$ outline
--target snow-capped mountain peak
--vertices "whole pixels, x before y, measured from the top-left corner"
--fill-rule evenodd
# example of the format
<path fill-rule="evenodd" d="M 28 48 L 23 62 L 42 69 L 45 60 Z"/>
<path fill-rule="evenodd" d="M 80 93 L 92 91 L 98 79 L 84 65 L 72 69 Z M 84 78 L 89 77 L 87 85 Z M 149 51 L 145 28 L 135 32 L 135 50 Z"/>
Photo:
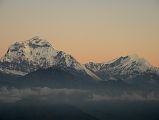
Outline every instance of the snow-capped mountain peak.
<path fill-rule="evenodd" d="M 9 73 L 21 75 L 25 75 L 31 72 L 33 72 L 39 69 L 45 69 L 56 66 L 64 68 L 69 68 L 73 69 L 77 71 L 81 71 L 90 76 L 97 79 L 98 77 L 88 70 L 82 65 L 74 58 L 70 55 L 65 53 L 65 52 L 54 49 L 50 43 L 46 40 L 39 38 L 41 37 L 36 36 L 28 40 L 20 42 L 17 42 L 10 46 L 7 52 L 4 57 L 1 58 L 0 63 L 0 71 L 2 71 L 6 73 Z"/>
<path fill-rule="evenodd" d="M 19 59 L 17 58 L 26 59 L 30 61 L 37 58 L 38 60 L 38 56 L 43 57 L 51 57 L 53 52 L 55 56 L 57 53 L 56 49 L 55 51 L 54 49 L 50 43 L 43 39 L 41 39 L 38 37 L 34 37 L 30 39 L 25 41 L 19 42 L 17 42 L 10 46 L 7 52 L 3 58 L 0 60 L 8 61 L 8 62 L 13 60 L 14 59 Z"/>
<path fill-rule="evenodd" d="M 46 68 L 52 66 L 54 63 L 54 57 L 57 55 L 58 51 L 54 49 L 50 43 L 45 40 L 38 37 L 34 37 L 30 39 L 25 41 L 17 42 L 10 46 L 7 52 L 4 57 L 2 57 L 0 61 L 1 61 L 0 67 L 4 69 L 6 71 L 19 71 L 16 73 L 22 72 L 25 74 L 26 74 L 33 71 L 37 70 L 39 68 Z"/>
<path fill-rule="evenodd" d="M 111 61 L 106 62 L 102 63 L 95 63 L 91 62 L 87 64 L 85 64 L 86 68 L 92 71 L 104 79 L 115 79 L 116 77 L 123 76 L 127 77 L 127 79 L 131 78 L 132 76 L 134 77 L 138 75 L 146 74 L 155 74 L 159 72 L 159 69 L 158 69 L 150 64 L 150 63 L 143 58 L 142 58 L 137 55 L 127 55 L 129 56 L 119 57 Z"/>
<path fill-rule="evenodd" d="M 31 46 L 29 47 L 34 47 L 32 48 L 37 47 L 52 47 L 52 46 L 47 40 L 43 39 L 42 39 L 38 36 L 37 36 L 33 37 L 34 38 L 27 40 L 29 41 L 25 41 Z"/>
<path fill-rule="evenodd" d="M 140 58 L 138 55 L 134 54 L 133 55 L 125 56 L 127 57 L 123 57 L 119 58 L 121 59 L 121 61 L 118 67 L 120 67 L 124 69 L 128 69 L 126 70 L 131 69 L 132 69 L 139 72 L 145 72 L 153 67 L 154 66 L 150 65 L 150 63 L 146 60 L 144 58 Z"/>
<path fill-rule="evenodd" d="M 150 63 L 144 58 L 139 57 L 137 54 L 134 54 L 127 56 L 129 59 L 129 61 L 133 61 L 147 66 L 148 67 L 152 67 L 152 65 L 150 65 Z"/>
<path fill-rule="evenodd" d="M 96 63 L 90 62 L 87 64 L 83 65 L 78 62 L 75 58 L 70 55 L 65 53 L 65 52 L 54 49 L 52 45 L 46 40 L 37 36 L 25 41 L 17 42 L 10 46 L 8 50 L 4 56 L 0 60 L 0 71 L 9 74 L 25 75 L 38 70 L 38 69 L 42 69 L 53 68 L 59 67 L 65 70 L 72 70 L 86 75 L 91 77 L 92 78 L 100 80 L 103 79 L 116 79 L 117 76 L 125 76 L 129 78 L 146 73 L 148 73 L 159 74 L 159 69 L 153 66 L 143 58 L 142 58 L 135 54 L 126 56 L 122 56 L 107 62 L 100 63 Z"/>

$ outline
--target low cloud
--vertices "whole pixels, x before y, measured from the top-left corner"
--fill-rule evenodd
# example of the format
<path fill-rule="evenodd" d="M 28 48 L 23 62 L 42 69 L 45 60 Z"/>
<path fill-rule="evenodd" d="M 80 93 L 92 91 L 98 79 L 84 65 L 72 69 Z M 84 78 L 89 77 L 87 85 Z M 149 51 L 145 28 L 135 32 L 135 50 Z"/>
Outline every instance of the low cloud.
<path fill-rule="evenodd" d="M 68 101 L 72 100 L 76 101 L 85 99 L 89 99 L 90 95 L 87 91 L 75 89 L 52 89 L 47 87 L 39 88 L 41 87 L 33 88 L 27 88 L 23 89 L 11 88 L 3 87 L 1 88 L 0 89 L 0 101 L 3 102 L 16 102 L 25 99 L 29 99 L 27 98 L 33 99 L 35 98 L 39 100 L 43 100 L 58 101 Z"/>
<path fill-rule="evenodd" d="M 97 92 L 95 93 L 89 90 L 71 89 L 65 89 L 67 88 L 61 89 L 56 89 L 45 87 L 27 88 L 20 89 L 16 88 L 12 88 L 2 87 L 0 89 L 0 102 L 12 103 L 24 100 L 37 100 L 42 101 L 44 100 L 48 102 L 62 102 L 73 103 L 85 101 L 100 101 L 119 100 L 138 100 L 142 101 L 149 100 L 159 100 L 159 96 L 157 93 L 157 95 L 152 92 L 149 93 L 145 95 L 146 94 L 138 93 L 129 93 L 129 94 L 125 92 L 123 94 L 117 95 L 109 94 L 109 95 L 105 93 L 104 94 L 100 94 L 100 92 Z"/>
<path fill-rule="evenodd" d="M 156 100 L 154 101 L 158 100 L 157 101 L 159 100 L 159 96 L 157 96 L 152 92 L 150 93 L 145 96 L 140 94 L 134 93 L 130 94 L 126 93 L 123 93 L 123 94 L 119 96 L 115 95 L 117 96 L 105 95 L 101 95 L 95 94 L 93 95 L 93 99 L 94 101 L 98 101 L 113 100 L 123 100 L 136 101 L 134 100 L 141 101 L 147 101 Z"/>

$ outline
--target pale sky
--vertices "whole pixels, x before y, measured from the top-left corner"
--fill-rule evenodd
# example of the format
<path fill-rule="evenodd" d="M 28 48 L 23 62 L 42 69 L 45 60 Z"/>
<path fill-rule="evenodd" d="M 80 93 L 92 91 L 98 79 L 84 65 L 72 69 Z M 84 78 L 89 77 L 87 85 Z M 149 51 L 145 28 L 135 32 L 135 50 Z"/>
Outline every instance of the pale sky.
<path fill-rule="evenodd" d="M 4 55 L 8 47 L 16 41 L 22 41 L 26 40 L 35 36 L 39 36 L 48 40 L 53 45 L 55 49 L 62 50 L 70 54 L 75 57 L 78 61 L 82 63 L 86 63 L 90 61 L 99 62 L 109 61 L 110 60 L 117 57 L 136 53 L 140 56 L 146 58 L 151 64 L 159 67 L 159 0 L 0 0 L 0 56 Z"/>

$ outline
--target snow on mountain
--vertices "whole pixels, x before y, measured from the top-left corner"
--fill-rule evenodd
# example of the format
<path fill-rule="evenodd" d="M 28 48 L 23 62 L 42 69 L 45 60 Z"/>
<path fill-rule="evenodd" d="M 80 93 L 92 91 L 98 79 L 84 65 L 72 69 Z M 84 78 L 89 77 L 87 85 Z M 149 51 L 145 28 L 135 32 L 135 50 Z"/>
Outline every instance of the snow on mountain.
<path fill-rule="evenodd" d="M 29 40 L 20 42 L 16 42 L 15 44 L 11 45 L 4 57 L 0 60 L 3 62 L 3 61 L 8 62 L 9 62 L 20 59 L 30 61 L 28 62 L 33 62 L 35 64 L 38 62 L 42 62 L 42 58 L 45 58 L 51 65 L 53 61 L 52 60 L 52 59 L 55 55 L 56 57 L 57 51 L 51 46 L 52 45 L 45 40 L 38 38 L 40 37 L 35 37 Z"/>
<path fill-rule="evenodd" d="M 13 73 L 17 73 L 14 71 L 21 72 L 25 74 L 26 74 L 40 68 L 47 68 L 53 65 L 54 63 L 54 57 L 57 55 L 58 51 L 53 48 L 50 43 L 49 43 L 45 40 L 41 39 L 38 37 L 36 37 L 32 38 L 32 39 L 20 42 L 16 42 L 16 43 L 10 46 L 7 52 L 4 57 L 2 57 L 0 61 L 1 61 L 1 69 L 2 67 L 4 71 L 13 71 L 15 72 Z"/>
<path fill-rule="evenodd" d="M 130 74 L 136 71 L 140 72 L 142 73 L 147 71 L 151 69 L 153 67 L 143 58 L 138 57 L 140 56 L 134 55 L 129 55 L 131 56 L 121 57 L 112 63 L 110 65 L 111 68 L 109 69 L 119 69 L 117 70 L 122 71 L 121 74 L 129 73 Z"/>
<path fill-rule="evenodd" d="M 16 42 L 16 43 L 10 46 L 7 52 L 4 57 L 1 58 L 0 63 L 0 71 L 7 73 L 9 73 L 19 75 L 25 75 L 29 73 L 37 70 L 41 68 L 42 69 L 44 69 L 55 66 L 58 66 L 66 68 L 72 68 L 78 71 L 81 71 L 96 79 L 100 79 L 97 76 L 90 71 L 88 70 L 75 59 L 70 55 L 62 51 L 55 50 L 50 43 L 46 40 L 42 39 L 38 37 L 32 37 L 34 38 L 24 41 L 20 42 Z"/>
<path fill-rule="evenodd" d="M 110 79 L 114 80 L 125 77 L 127 79 L 136 77 L 136 76 L 149 73 L 154 75 L 155 74 L 159 76 L 159 69 L 149 64 L 144 58 L 140 58 L 139 56 L 135 55 L 131 55 L 123 57 L 120 57 L 110 61 L 102 63 L 95 63 L 91 62 L 87 64 L 83 65 L 82 65 L 74 58 L 70 55 L 65 53 L 66 52 L 56 50 L 47 40 L 42 39 L 38 37 L 34 37 L 30 39 L 25 41 L 17 42 L 10 46 L 6 54 L 0 60 L 0 72 L 7 73 L 7 74 L 24 75 L 35 71 L 39 69 L 46 69 L 52 67 L 59 67 L 64 69 L 68 69 L 75 70 L 79 72 L 83 73 L 95 79 L 101 80 L 102 79 Z"/>
<path fill-rule="evenodd" d="M 92 71 L 97 74 L 97 75 L 101 77 L 101 76 L 106 78 L 107 79 L 116 79 L 116 77 L 122 76 L 126 76 L 127 78 L 128 79 L 136 76 L 139 75 L 146 73 L 154 73 L 156 74 L 159 70 L 151 65 L 143 58 L 138 57 L 140 56 L 134 55 L 128 55 L 130 56 L 120 57 L 118 58 L 108 62 L 102 63 L 95 63 L 91 62 L 87 64 L 85 64 L 86 68 Z"/>

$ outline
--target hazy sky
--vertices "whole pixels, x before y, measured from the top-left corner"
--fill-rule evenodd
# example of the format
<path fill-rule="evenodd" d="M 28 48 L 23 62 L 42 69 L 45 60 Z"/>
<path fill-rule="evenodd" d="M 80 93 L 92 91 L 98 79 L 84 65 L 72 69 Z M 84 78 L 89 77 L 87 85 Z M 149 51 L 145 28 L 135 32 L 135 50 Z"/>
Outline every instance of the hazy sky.
<path fill-rule="evenodd" d="M 154 65 L 159 66 L 159 0 L 0 0 L 0 56 L 2 56 L 6 51 L 9 45 L 17 41 L 21 41 L 26 40 L 35 36 L 39 36 L 46 39 L 51 42 L 56 49 L 61 50 L 73 55 L 76 59 L 83 63 L 90 61 L 103 62 L 117 57 L 121 55 L 133 54 L 135 53 L 142 57 L 145 57 L 148 61 Z"/>

